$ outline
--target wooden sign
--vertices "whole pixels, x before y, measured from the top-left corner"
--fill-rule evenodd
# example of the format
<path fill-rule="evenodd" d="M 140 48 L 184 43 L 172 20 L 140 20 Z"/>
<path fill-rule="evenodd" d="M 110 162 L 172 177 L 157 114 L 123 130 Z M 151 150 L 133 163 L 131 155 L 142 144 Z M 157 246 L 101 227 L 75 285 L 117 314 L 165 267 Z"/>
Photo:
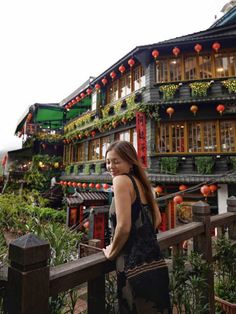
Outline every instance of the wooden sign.
<path fill-rule="evenodd" d="M 136 121 L 137 139 L 137 145 L 138 149 L 137 153 L 144 167 L 147 167 L 147 150 L 146 131 L 146 118 L 145 113 L 141 112 L 137 112 L 136 115 Z"/>

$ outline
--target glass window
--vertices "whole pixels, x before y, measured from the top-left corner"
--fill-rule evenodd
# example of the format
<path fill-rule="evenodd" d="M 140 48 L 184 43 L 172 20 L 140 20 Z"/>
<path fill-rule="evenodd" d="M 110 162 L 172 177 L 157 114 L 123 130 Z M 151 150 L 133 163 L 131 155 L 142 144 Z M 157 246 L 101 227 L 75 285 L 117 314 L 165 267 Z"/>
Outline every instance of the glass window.
<path fill-rule="evenodd" d="M 132 143 L 137 152 L 137 133 L 136 129 L 133 129 L 132 138 L 133 136 Z"/>
<path fill-rule="evenodd" d="M 172 124 L 171 128 L 172 142 L 172 151 L 175 152 L 184 152 L 185 148 L 184 129 L 184 124 L 180 123 L 176 124 Z"/>
<path fill-rule="evenodd" d="M 212 122 L 209 121 L 207 122 L 202 123 L 203 131 L 203 148 L 204 152 L 212 152 L 217 151 L 216 134 L 216 121 Z"/>
<path fill-rule="evenodd" d="M 196 57 L 188 57 L 186 58 L 185 58 L 184 62 L 185 68 L 184 66 L 185 72 L 185 80 L 192 80 L 197 78 L 196 65 Z"/>
<path fill-rule="evenodd" d="M 84 159 L 84 143 L 80 143 L 79 145 L 78 143 L 77 150 L 78 162 L 82 162 Z"/>
<path fill-rule="evenodd" d="M 190 122 L 188 125 L 188 151 L 191 152 L 201 152 L 202 148 L 201 147 L 201 126 L 200 122 Z"/>
<path fill-rule="evenodd" d="M 157 61 L 156 62 L 156 81 L 157 83 L 168 82 L 168 61 L 166 60 L 159 60 Z"/>
<path fill-rule="evenodd" d="M 89 143 L 89 158 L 87 159 L 92 160 L 96 160 L 100 159 L 100 140 L 98 139 L 94 139 L 96 140 L 91 140 Z"/>
<path fill-rule="evenodd" d="M 215 61 L 216 73 L 216 77 L 224 77 L 229 76 L 229 60 L 227 56 L 227 55 L 222 54 L 218 54 L 216 55 L 215 56 Z"/>
<path fill-rule="evenodd" d="M 157 138 L 158 142 L 157 143 L 157 149 L 158 153 L 163 153 L 170 152 L 170 143 L 169 128 L 169 124 L 164 124 L 159 126 L 158 125 L 157 132 Z"/>
<path fill-rule="evenodd" d="M 109 88 L 108 86 L 108 103 L 111 103 L 117 100 L 118 100 L 118 80 L 115 80 L 110 86 Z"/>
<path fill-rule="evenodd" d="M 129 95 L 131 92 L 131 76 L 130 72 L 128 73 L 122 77 L 121 76 L 120 83 L 120 96 L 123 97 Z"/>
<path fill-rule="evenodd" d="M 230 54 L 229 59 L 229 72 L 230 76 L 236 76 L 236 54 L 234 53 L 235 54 Z"/>
<path fill-rule="evenodd" d="M 170 77 L 170 81 L 180 81 L 181 79 L 181 62 L 180 58 L 173 58 L 175 59 L 170 59 L 169 61 Z"/>
<path fill-rule="evenodd" d="M 97 92 L 96 91 L 92 93 L 91 102 L 92 100 L 92 105 L 91 110 L 93 110 L 91 111 L 96 110 L 97 106 Z"/>
<path fill-rule="evenodd" d="M 117 133 L 116 134 L 116 140 L 118 140 L 129 141 L 130 143 L 130 130 L 128 130 L 123 132 Z"/>
<path fill-rule="evenodd" d="M 104 159 L 105 159 L 105 155 L 108 148 L 110 144 L 110 137 L 108 136 L 106 137 L 101 138 L 101 158 Z"/>
<path fill-rule="evenodd" d="M 212 78 L 212 66 L 211 57 L 210 55 L 206 55 L 204 56 L 199 56 L 199 71 L 200 79 L 208 78 Z"/>
<path fill-rule="evenodd" d="M 220 124 L 220 131 L 221 147 L 221 151 L 224 152 L 235 152 L 235 140 L 236 132 L 235 134 L 236 126 L 236 122 L 234 121 L 221 121 Z"/>
<path fill-rule="evenodd" d="M 139 66 L 137 66 L 134 70 L 134 89 L 135 91 L 145 86 L 145 77 L 143 69 L 141 65 Z"/>

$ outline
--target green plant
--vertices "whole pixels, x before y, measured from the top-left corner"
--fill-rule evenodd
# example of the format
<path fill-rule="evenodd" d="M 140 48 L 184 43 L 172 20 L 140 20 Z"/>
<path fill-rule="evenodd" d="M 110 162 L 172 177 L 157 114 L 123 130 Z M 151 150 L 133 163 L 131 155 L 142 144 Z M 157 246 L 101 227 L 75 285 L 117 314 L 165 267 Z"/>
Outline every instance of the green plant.
<path fill-rule="evenodd" d="M 210 156 L 198 156 L 200 157 L 195 157 L 195 164 L 197 168 L 197 172 L 200 174 L 211 174 L 213 170 L 214 165 L 214 161 L 212 157 Z"/>
<path fill-rule="evenodd" d="M 232 166 L 233 169 L 236 170 L 236 157 L 231 156 L 230 158 L 230 162 Z"/>
<path fill-rule="evenodd" d="M 159 87 L 159 91 L 163 93 L 163 98 L 164 100 L 168 100 L 173 99 L 174 96 L 176 92 L 179 87 L 179 84 L 169 84 L 167 85 L 163 85 Z"/>
<path fill-rule="evenodd" d="M 229 80 L 222 81 L 222 85 L 228 89 L 229 93 L 236 93 L 236 79 L 227 79 Z"/>
<path fill-rule="evenodd" d="M 189 84 L 189 85 L 191 89 L 191 94 L 193 97 L 200 96 L 200 97 L 203 96 L 207 96 L 207 91 L 212 83 L 214 82 L 212 81 L 208 82 L 194 82 Z"/>
<path fill-rule="evenodd" d="M 84 167 L 84 171 L 82 172 L 86 175 L 89 175 L 90 174 L 90 170 L 91 166 L 90 164 L 85 164 Z"/>
<path fill-rule="evenodd" d="M 157 121 L 159 120 L 159 106 L 160 105 L 151 103 L 145 104 L 147 103 L 142 103 L 138 106 L 138 110 L 142 112 L 145 112 L 147 116 L 148 115 L 151 119 L 152 118 Z"/>
<path fill-rule="evenodd" d="M 170 284 L 172 303 L 176 308 L 178 314 L 187 313 L 185 314 L 200 313 L 206 313 L 209 306 L 208 301 L 205 297 L 206 295 L 207 283 L 206 278 L 209 270 L 209 266 L 200 254 L 192 252 L 189 256 L 179 256 L 174 258 L 173 265 L 173 269 L 170 273 Z"/>
<path fill-rule="evenodd" d="M 95 174 L 101 174 L 101 172 L 102 164 L 100 163 L 96 163 L 95 166 Z"/>
<path fill-rule="evenodd" d="M 116 102 L 114 105 L 114 112 L 117 114 L 119 114 L 121 109 L 122 103 L 121 99 L 120 101 Z"/>
<path fill-rule="evenodd" d="M 161 173 L 163 173 L 176 174 L 178 165 L 178 158 L 176 157 L 162 157 L 160 163 L 160 169 Z"/>
<path fill-rule="evenodd" d="M 105 303 L 106 313 L 114 314 L 117 313 L 118 306 L 117 291 L 117 281 L 116 277 L 114 273 L 109 273 L 105 275 L 105 292 L 106 290 L 105 297 Z"/>
<path fill-rule="evenodd" d="M 73 172 L 76 176 L 78 173 L 78 166 L 76 163 L 73 167 Z"/>

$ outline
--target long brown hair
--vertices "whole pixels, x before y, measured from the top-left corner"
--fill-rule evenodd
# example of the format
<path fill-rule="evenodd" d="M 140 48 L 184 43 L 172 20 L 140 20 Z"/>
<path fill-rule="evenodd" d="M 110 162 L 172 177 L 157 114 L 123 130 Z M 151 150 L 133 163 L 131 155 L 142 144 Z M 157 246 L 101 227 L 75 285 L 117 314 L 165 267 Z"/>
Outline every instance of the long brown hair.
<path fill-rule="evenodd" d="M 127 162 L 133 166 L 132 174 L 139 180 L 144 189 L 144 193 L 148 203 L 150 205 L 151 213 L 153 218 L 154 226 L 155 224 L 155 213 L 154 209 L 155 203 L 154 197 L 151 189 L 151 185 L 149 181 L 141 163 L 138 158 L 136 151 L 134 147 L 130 142 L 126 141 L 116 141 L 109 145 L 105 155 L 105 160 L 107 157 L 107 153 L 113 150 L 120 156 L 120 158 Z"/>

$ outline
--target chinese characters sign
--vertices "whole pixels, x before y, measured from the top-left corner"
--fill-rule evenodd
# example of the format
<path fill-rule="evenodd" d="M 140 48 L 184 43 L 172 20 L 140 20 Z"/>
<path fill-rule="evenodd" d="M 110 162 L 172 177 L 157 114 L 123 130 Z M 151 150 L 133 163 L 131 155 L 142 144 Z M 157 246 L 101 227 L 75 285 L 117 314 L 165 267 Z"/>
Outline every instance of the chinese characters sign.
<path fill-rule="evenodd" d="M 144 167 L 147 167 L 147 153 L 146 134 L 146 118 L 145 113 L 141 112 L 137 112 L 136 115 L 136 122 L 137 138 L 138 156 L 142 163 Z"/>

